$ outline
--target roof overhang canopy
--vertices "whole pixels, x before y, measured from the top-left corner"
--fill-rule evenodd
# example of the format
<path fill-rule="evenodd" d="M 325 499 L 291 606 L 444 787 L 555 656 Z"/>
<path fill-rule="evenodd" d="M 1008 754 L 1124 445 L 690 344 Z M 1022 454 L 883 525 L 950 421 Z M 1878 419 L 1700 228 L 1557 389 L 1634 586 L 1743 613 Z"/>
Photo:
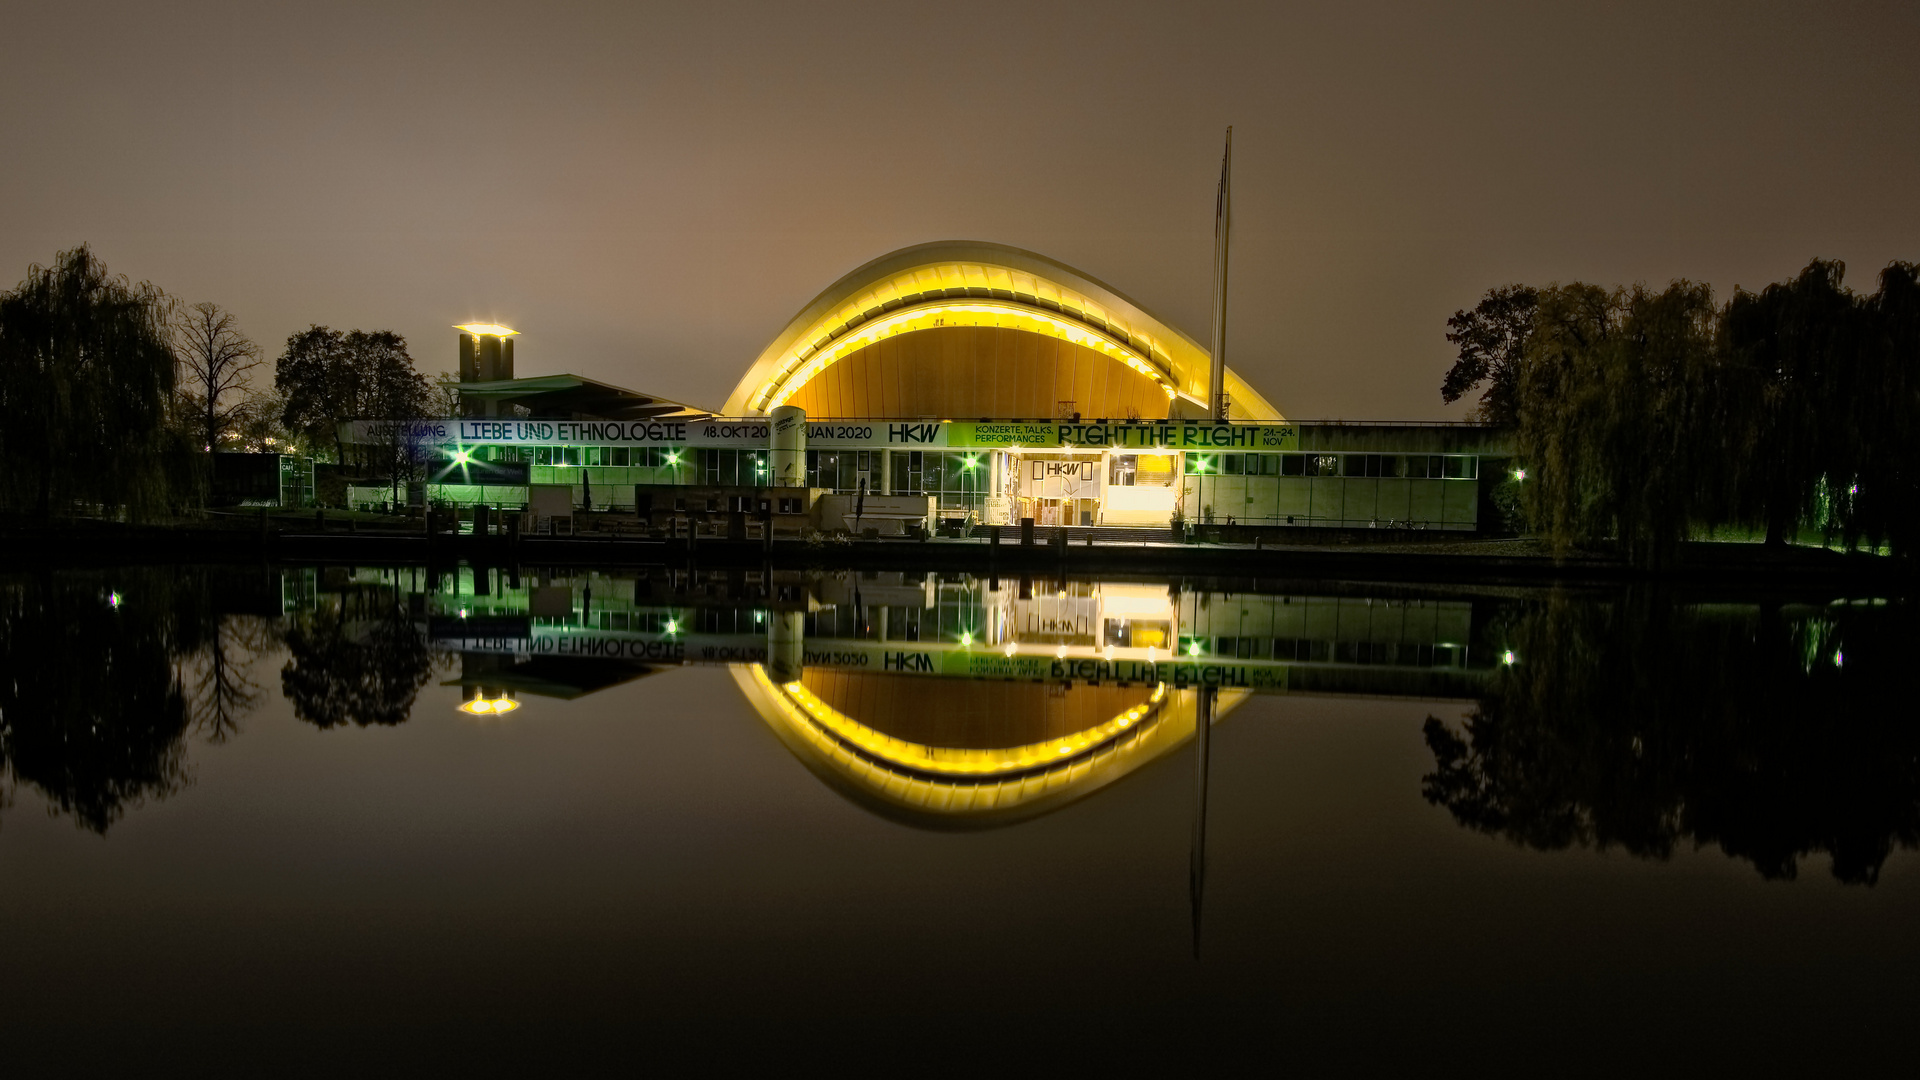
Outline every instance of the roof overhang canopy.
<path fill-rule="evenodd" d="M 581 415 L 613 420 L 674 419 L 700 419 L 712 414 L 671 400 L 568 374 L 531 378 L 459 383 L 456 387 L 464 400 L 487 401 L 526 407 L 535 417 L 566 417 Z"/>
<path fill-rule="evenodd" d="M 903 249 L 874 260 L 842 277 L 803 309 L 755 362 L 730 396 L 724 410 L 727 415 L 757 415 L 776 407 L 834 362 L 888 335 L 943 324 L 949 317 L 987 315 L 1037 333 L 1065 338 L 1123 363 L 1158 383 L 1171 399 L 1208 397 L 1209 350 L 1100 281 L 1034 252 L 982 241 L 942 241 Z M 1275 408 L 1229 370 L 1225 380 L 1235 419 L 1283 419 Z"/>

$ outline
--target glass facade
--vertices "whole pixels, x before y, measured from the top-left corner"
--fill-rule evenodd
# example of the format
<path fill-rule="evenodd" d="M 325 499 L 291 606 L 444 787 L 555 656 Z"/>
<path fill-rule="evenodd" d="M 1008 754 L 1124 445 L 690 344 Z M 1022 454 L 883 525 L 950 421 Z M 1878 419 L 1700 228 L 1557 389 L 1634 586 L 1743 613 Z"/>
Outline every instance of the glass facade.
<path fill-rule="evenodd" d="M 987 467 L 981 452 L 953 450 L 814 450 L 807 453 L 807 486 L 828 489 L 837 494 L 852 494 L 864 490 L 871 494 L 926 495 L 935 497 L 939 509 L 979 509 L 987 493 Z"/>
<path fill-rule="evenodd" d="M 1139 450 L 1114 448 L 1096 456 L 1079 456 L 1040 446 L 1012 452 L 988 448 L 810 448 L 804 455 L 804 486 L 838 495 L 929 496 L 942 520 L 1003 521 L 1032 517 L 1039 524 L 1158 526 L 1172 519 L 1200 524 L 1289 525 L 1339 528 L 1474 529 L 1480 516 L 1482 463 L 1477 454 L 1320 451 Z M 486 502 L 507 509 L 526 506 L 527 485 L 567 485 L 575 491 L 575 505 L 605 510 L 631 509 L 637 486 L 767 487 L 772 474 L 772 450 L 746 447 L 473 444 L 461 448 L 474 464 L 467 484 L 429 483 L 426 496 L 437 504 Z M 526 479 L 506 479 L 506 471 L 480 468 L 485 463 L 513 464 Z M 992 477 L 1003 477 L 1002 500 L 993 506 Z M 354 497 L 384 501 L 387 494 L 354 489 Z"/>

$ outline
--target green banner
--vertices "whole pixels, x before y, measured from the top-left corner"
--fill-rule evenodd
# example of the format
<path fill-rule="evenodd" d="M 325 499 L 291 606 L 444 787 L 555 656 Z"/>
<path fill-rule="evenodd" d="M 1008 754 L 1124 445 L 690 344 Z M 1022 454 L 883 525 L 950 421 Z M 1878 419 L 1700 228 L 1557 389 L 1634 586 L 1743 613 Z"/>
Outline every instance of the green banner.
<path fill-rule="evenodd" d="M 952 447 L 1056 447 L 1060 445 L 1059 425 L 1049 423 L 1009 422 L 956 422 L 946 425 L 947 446 Z"/>
<path fill-rule="evenodd" d="M 1079 446 L 1139 449 L 1199 450 L 1206 449 L 1273 452 L 1298 450 L 1298 427 L 1287 424 L 1262 424 L 1158 421 L 1133 424 L 1055 424 L 1057 436 L 1061 442 Z"/>
<path fill-rule="evenodd" d="M 1011 448 L 1049 448 L 1065 446 L 1149 450 L 1216 450 L 1250 452 L 1279 452 L 1299 449 L 1298 427 L 1288 424 L 1262 424 L 1154 421 L 1135 423 L 954 422 L 944 425 L 947 447 Z"/>

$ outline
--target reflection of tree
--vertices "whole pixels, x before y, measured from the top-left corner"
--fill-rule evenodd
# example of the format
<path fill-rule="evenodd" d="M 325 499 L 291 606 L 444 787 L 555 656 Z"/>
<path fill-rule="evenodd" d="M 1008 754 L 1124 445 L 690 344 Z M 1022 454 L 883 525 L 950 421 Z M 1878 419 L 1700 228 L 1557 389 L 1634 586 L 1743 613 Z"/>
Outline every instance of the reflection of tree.
<path fill-rule="evenodd" d="M 257 706 L 263 691 L 251 673 L 253 664 L 273 643 L 272 625 L 265 619 L 246 616 L 226 616 L 215 620 L 205 641 L 183 659 L 181 676 L 194 726 L 212 743 L 221 743 L 237 731 L 239 718 Z"/>
<path fill-rule="evenodd" d="M 55 812 L 71 814 L 80 826 L 103 833 L 131 803 L 169 795 L 185 783 L 183 738 L 195 718 L 176 665 L 184 643 L 203 639 L 210 616 L 199 596 L 199 581 L 159 571 L 116 571 L 112 576 L 64 574 L 0 583 L 0 689 L 0 763 L 11 780 L 41 789 Z"/>
<path fill-rule="evenodd" d="M 1686 609 L 1638 593 L 1609 604 L 1556 600 L 1518 616 L 1506 632 L 1515 658 L 1460 731 L 1429 718 L 1425 731 L 1437 768 L 1423 780 L 1423 795 L 1469 827 L 1540 849 L 1617 846 L 1639 856 L 1662 858 L 1688 839 L 1751 861 L 1765 878 L 1793 878 L 1802 855 L 1830 852 L 1836 878 L 1871 884 L 1895 845 L 1920 845 L 1920 726 L 1912 722 L 1902 663 L 1920 637 L 1912 614 L 1900 607 L 1805 609 Z"/>
<path fill-rule="evenodd" d="M 303 613 L 286 635 L 289 657 L 281 676 L 283 691 L 300 719 L 325 729 L 351 722 L 359 726 L 400 724 L 408 718 L 415 696 L 433 674 L 433 656 L 423 636 L 391 594 L 382 589 L 379 599 L 347 597 L 341 604 Z"/>

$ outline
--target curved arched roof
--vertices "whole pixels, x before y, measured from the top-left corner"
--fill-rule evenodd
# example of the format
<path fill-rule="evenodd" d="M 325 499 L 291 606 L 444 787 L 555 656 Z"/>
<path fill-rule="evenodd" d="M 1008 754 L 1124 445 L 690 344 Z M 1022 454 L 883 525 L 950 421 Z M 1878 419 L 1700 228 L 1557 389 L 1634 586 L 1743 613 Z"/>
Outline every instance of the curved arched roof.
<path fill-rule="evenodd" d="M 846 274 L 807 305 L 757 359 L 733 391 L 724 409 L 728 415 L 759 415 L 779 403 L 823 369 L 879 333 L 894 332 L 953 310 L 989 309 L 1033 322 L 1039 331 L 1069 338 L 1123 362 L 1158 382 L 1169 393 L 1204 402 L 1208 391 L 1210 351 L 1101 281 L 1032 251 L 983 241 L 941 241 L 905 248 L 882 256 Z M 1229 369 L 1225 382 L 1236 419 L 1283 420 L 1279 411 Z"/>

